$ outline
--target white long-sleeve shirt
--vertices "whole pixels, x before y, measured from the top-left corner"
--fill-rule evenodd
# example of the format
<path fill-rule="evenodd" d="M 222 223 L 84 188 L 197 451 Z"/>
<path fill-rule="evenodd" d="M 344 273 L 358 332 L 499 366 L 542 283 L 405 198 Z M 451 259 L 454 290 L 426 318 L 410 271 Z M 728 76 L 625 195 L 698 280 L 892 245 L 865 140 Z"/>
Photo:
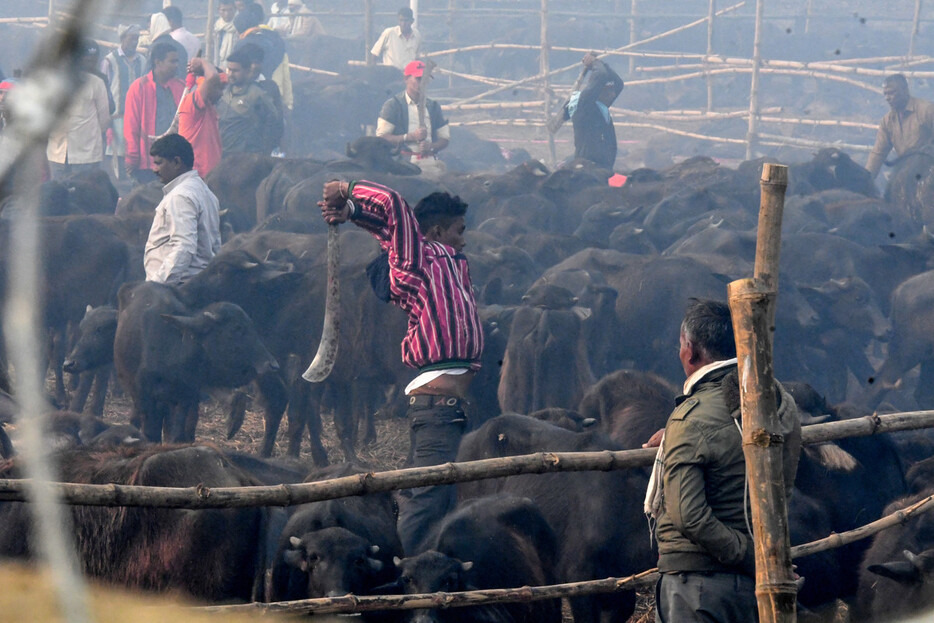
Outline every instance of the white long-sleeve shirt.
<path fill-rule="evenodd" d="M 164 186 L 164 197 L 157 207 L 144 252 L 145 280 L 177 285 L 203 270 L 220 249 L 221 243 L 219 228 L 219 204 L 217 199 L 196 171 L 192 170 L 179 176 Z"/>

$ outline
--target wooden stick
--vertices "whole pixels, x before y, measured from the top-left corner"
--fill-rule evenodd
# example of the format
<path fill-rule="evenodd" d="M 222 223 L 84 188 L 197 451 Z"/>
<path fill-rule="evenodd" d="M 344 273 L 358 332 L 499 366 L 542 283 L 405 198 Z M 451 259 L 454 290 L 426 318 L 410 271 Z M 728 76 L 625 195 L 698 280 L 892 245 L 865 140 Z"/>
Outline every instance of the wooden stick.
<path fill-rule="evenodd" d="M 319 482 L 255 487 L 147 487 L 115 484 L 97 485 L 69 483 L 55 483 L 64 503 L 97 506 L 146 506 L 176 508 L 225 508 L 263 506 L 284 506 L 433 484 L 446 484 L 532 473 L 549 473 L 565 471 L 605 471 L 647 466 L 654 460 L 655 452 L 649 448 L 635 450 L 579 453 L 550 452 L 382 472 L 373 472 Z M 801 438 L 806 445 L 850 437 L 934 427 L 934 411 L 917 411 L 870 416 L 804 427 Z M 27 501 L 24 493 L 29 481 L 22 479 L 0 479 L 0 501 Z"/>
<path fill-rule="evenodd" d="M 777 291 L 782 212 L 788 173 L 787 166 L 768 164 L 763 165 L 761 184 L 762 190 L 755 263 L 754 278 L 735 281 L 728 285 L 729 301 L 732 314 L 740 379 L 739 383 L 742 413 L 742 434 L 752 515 L 752 534 L 755 545 L 756 591 L 760 621 L 771 623 L 795 621 L 796 586 L 792 569 L 783 468 L 783 448 L 785 443 L 777 413 L 775 385 L 772 369 L 772 339 Z"/>
<path fill-rule="evenodd" d="M 378 610 L 401 610 L 473 606 L 481 604 L 526 602 L 599 593 L 610 593 L 653 584 L 658 580 L 657 568 L 653 568 L 624 578 L 609 578 L 544 586 L 467 591 L 385 596 L 360 596 L 349 594 L 345 596 L 280 602 L 201 607 L 197 610 L 221 613 L 234 613 L 243 612 L 308 614 L 351 613 Z"/>
<path fill-rule="evenodd" d="M 541 93 L 544 101 L 543 112 L 543 119 L 547 123 L 551 118 L 551 94 L 549 82 L 549 71 L 550 67 L 549 56 L 548 11 L 548 0 L 541 0 L 540 29 L 541 46 L 540 55 L 540 73 L 543 77 L 541 85 Z M 550 161 L 549 166 L 554 169 L 557 161 L 554 132 L 548 132 L 547 137 Z"/>

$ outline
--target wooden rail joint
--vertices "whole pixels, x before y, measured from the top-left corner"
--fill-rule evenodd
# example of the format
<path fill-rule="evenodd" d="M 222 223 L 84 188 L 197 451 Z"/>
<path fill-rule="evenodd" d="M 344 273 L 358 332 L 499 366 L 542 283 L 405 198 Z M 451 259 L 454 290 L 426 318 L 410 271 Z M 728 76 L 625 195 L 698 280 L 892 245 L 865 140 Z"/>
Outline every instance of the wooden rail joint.
<path fill-rule="evenodd" d="M 753 445 L 765 448 L 775 445 L 780 445 L 784 443 L 784 439 L 783 435 L 776 433 L 770 433 L 765 429 L 756 429 L 751 432 L 749 441 L 749 445 Z"/>

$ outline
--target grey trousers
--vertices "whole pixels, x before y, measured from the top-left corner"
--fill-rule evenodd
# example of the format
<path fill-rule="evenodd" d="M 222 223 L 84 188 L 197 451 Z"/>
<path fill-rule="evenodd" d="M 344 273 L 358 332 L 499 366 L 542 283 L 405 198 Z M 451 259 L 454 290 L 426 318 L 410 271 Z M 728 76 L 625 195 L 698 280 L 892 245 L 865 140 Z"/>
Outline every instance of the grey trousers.
<path fill-rule="evenodd" d="M 742 574 L 707 572 L 682 572 L 684 573 L 663 574 L 656 586 L 656 623 L 754 623 L 758 621 L 757 603 L 755 593 L 755 581 L 752 577 Z"/>

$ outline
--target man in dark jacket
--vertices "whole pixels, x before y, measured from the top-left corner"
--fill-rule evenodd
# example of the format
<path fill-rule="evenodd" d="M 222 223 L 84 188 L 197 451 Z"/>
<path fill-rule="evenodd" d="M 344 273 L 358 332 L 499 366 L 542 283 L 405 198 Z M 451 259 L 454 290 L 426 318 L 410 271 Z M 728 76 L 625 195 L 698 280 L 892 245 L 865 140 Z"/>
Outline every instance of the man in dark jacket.
<path fill-rule="evenodd" d="M 269 147 L 277 141 L 282 131 L 282 116 L 270 97 L 254 80 L 251 66 L 253 59 L 244 48 L 237 48 L 228 58 L 228 84 L 216 105 L 223 155 L 246 152 L 269 154 Z"/>
<path fill-rule="evenodd" d="M 725 303 L 699 299 L 689 306 L 681 327 L 679 357 L 687 377 L 683 392 L 668 420 L 646 498 L 646 510 L 657 519 L 656 533 L 661 577 L 656 588 L 657 619 L 660 623 L 709 622 L 736 623 L 757 621 L 754 545 L 747 521 L 745 467 L 736 354 L 730 310 Z M 793 398 L 777 383 L 776 393 L 783 444 L 783 466 L 786 495 L 791 495 L 800 447 L 800 420 Z"/>
<path fill-rule="evenodd" d="M 575 157 L 590 160 L 602 167 L 612 170 L 617 156 L 617 141 L 614 126 L 609 113 L 609 108 L 621 92 L 624 86 L 623 80 L 604 62 L 600 60 L 591 52 L 584 56 L 582 63 L 587 73 L 587 78 L 583 89 L 572 93 L 565 110 L 566 117 L 571 120 L 574 129 L 575 149 Z"/>

